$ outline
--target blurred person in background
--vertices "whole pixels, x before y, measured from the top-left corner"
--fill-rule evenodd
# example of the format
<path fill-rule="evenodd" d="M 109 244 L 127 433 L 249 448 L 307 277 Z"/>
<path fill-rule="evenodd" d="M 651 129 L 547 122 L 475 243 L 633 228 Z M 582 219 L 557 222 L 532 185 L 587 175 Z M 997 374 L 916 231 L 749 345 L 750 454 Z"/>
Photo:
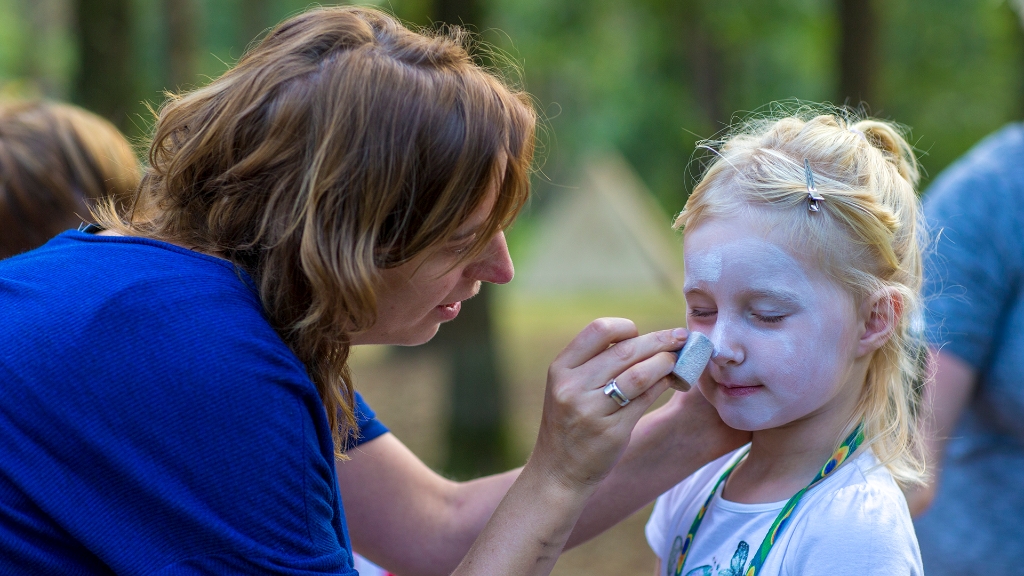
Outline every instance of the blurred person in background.
<path fill-rule="evenodd" d="M 52 237 L 89 219 L 89 205 L 109 196 L 122 203 L 128 200 L 138 184 L 140 176 L 138 162 L 128 141 L 110 122 L 92 113 L 72 105 L 45 101 L 0 101 L 0 258 L 5 258 L 40 246 Z"/>
<path fill-rule="evenodd" d="M 936 238 L 933 252 L 927 255 L 925 267 L 925 297 L 932 377 L 925 391 L 931 411 L 928 432 L 932 480 L 927 489 L 910 492 L 908 502 L 919 516 L 915 521 L 926 573 L 933 576 L 974 574 L 997 575 L 1019 574 L 1024 562 L 1024 533 L 1019 522 L 1024 512 L 1024 372 L 1024 124 L 1012 124 L 985 139 L 936 178 L 925 196 L 924 206 L 929 228 Z"/>
<path fill-rule="evenodd" d="M 928 487 L 908 493 L 926 573 L 932 576 L 982 574 L 989 576 L 1020 574 L 1024 561 L 1024 533 L 1019 522 L 1024 513 L 1024 374 L 1024 124 L 1013 123 L 992 134 L 939 175 L 924 196 L 924 207 L 929 229 L 935 238 L 934 248 L 925 261 L 926 332 L 931 348 L 929 358 L 931 376 L 926 391 L 931 478 Z M 1012 1 L 1020 16 L 1024 0 Z"/>
<path fill-rule="evenodd" d="M 641 335 L 628 319 L 602 319 L 585 328 L 551 364 L 537 445 L 524 468 L 468 482 L 451 482 L 429 469 L 383 426 L 353 388 L 347 363 L 350 346 L 368 344 L 419 345 L 429 340 L 485 282 L 508 283 L 514 272 L 503 233 L 528 198 L 536 118 L 528 96 L 474 63 L 459 31 L 418 34 L 374 8 L 338 7 L 312 10 L 280 24 L 224 75 L 194 92 L 173 96 L 159 111 L 144 177 L 130 206 L 115 199 L 95 211 L 97 224 L 63 233 L 43 247 L 0 261 L 0 467 L 0 573 L 93 574 L 354 574 L 352 549 L 397 574 L 548 574 L 561 551 L 620 521 L 704 463 L 741 444 L 746 437 L 726 427 L 698 393 L 675 394 L 664 407 L 643 415 L 662 391 L 688 332 L 682 328 Z"/>

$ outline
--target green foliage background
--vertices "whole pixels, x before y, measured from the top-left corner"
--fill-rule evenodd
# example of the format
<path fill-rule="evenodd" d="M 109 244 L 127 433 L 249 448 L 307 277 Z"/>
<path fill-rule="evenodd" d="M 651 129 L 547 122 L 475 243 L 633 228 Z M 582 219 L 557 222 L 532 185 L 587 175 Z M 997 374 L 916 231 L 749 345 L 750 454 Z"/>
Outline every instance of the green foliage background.
<path fill-rule="evenodd" d="M 838 27 L 835 0 L 481 0 L 485 15 L 479 33 L 521 65 L 524 83 L 547 120 L 538 191 L 572 183 L 585 156 L 611 148 L 622 150 L 668 211 L 678 211 L 692 182 L 691 159 L 696 141 L 716 135 L 734 117 L 780 99 L 836 100 Z M 867 105 L 873 114 L 907 125 L 930 178 L 987 133 L 1021 116 L 1024 100 L 1024 46 L 1019 19 L 1003 0 L 879 0 L 877 94 Z M 0 0 L 0 93 L 74 99 L 71 87 L 77 61 L 69 0 Z M 180 88 L 164 85 L 167 38 L 159 0 L 133 0 L 136 106 L 127 127 L 135 138 L 146 134 L 150 118 L 143 103 L 160 104 L 162 90 Z M 220 73 L 241 55 L 254 32 L 240 25 L 249 5 L 245 0 L 197 0 L 199 45 L 195 61 L 195 86 Z M 431 0 L 373 1 L 413 24 L 430 25 Z M 713 56 L 709 69 L 718 82 L 713 103 L 700 94 L 694 55 L 702 49 Z M 310 5 L 302 0 L 268 0 L 266 27 Z"/>

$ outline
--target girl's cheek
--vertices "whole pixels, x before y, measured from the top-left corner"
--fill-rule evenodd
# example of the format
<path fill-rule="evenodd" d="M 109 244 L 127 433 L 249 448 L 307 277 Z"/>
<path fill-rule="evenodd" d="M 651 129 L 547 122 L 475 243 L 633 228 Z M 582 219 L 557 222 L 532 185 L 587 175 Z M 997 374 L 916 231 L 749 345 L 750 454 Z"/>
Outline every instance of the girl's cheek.
<path fill-rule="evenodd" d="M 706 335 L 713 329 L 714 323 L 705 318 L 689 315 L 687 318 L 687 326 L 689 330 L 703 333 Z"/>
<path fill-rule="evenodd" d="M 699 377 L 697 387 L 703 395 L 710 402 L 717 407 L 715 403 L 716 399 L 717 386 L 710 375 L 710 367 Z"/>
<path fill-rule="evenodd" d="M 781 360 L 784 359 L 791 361 L 800 360 L 797 356 L 800 348 L 797 346 L 798 336 L 788 332 L 779 332 L 773 342 L 772 353 Z"/>

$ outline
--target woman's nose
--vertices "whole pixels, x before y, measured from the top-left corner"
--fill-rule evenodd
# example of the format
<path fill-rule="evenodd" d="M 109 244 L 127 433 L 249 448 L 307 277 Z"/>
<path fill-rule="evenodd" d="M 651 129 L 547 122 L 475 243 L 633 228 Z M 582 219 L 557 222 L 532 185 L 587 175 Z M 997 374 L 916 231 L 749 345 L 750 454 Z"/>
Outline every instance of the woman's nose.
<path fill-rule="evenodd" d="M 498 232 L 477 259 L 465 269 L 465 275 L 473 279 L 496 284 L 505 284 L 512 280 L 514 273 L 514 267 L 508 249 L 505 237 L 503 232 Z"/>
<path fill-rule="evenodd" d="M 710 338 L 714 346 L 715 351 L 712 356 L 712 362 L 720 366 L 734 365 L 742 363 L 744 359 L 744 354 L 743 349 L 730 326 L 731 322 L 728 318 L 722 318 L 721 313 L 711 333 Z"/>

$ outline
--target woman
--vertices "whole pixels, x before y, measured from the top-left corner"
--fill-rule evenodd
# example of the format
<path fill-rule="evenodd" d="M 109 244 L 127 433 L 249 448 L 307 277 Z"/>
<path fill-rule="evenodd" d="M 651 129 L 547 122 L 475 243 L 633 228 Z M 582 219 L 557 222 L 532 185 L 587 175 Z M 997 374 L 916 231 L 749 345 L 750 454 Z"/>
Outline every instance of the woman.
<path fill-rule="evenodd" d="M 546 574 L 587 506 L 576 539 L 583 539 L 627 515 L 705 461 L 737 444 L 691 395 L 645 418 L 627 450 L 634 424 L 660 393 L 687 332 L 680 330 L 638 336 L 631 322 L 617 318 L 594 322 L 552 364 L 538 445 L 524 469 L 465 484 L 453 484 L 428 471 L 379 424 L 352 388 L 346 365 L 350 345 L 375 343 L 416 345 L 429 339 L 484 282 L 507 283 L 513 271 L 502 231 L 526 201 L 535 119 L 527 99 L 472 63 L 457 37 L 415 35 L 381 12 L 351 7 L 314 10 L 281 24 L 231 70 L 205 88 L 170 100 L 161 110 L 138 198 L 131 210 L 103 209 L 93 230 L 65 233 L 42 248 L 0 264 L 0 307 L 9 312 L 0 334 L 0 378 L 0 572 L 79 573 L 353 574 L 344 498 L 355 547 L 388 569 L 409 573 Z M 601 391 L 614 378 L 628 405 L 621 407 Z"/>

